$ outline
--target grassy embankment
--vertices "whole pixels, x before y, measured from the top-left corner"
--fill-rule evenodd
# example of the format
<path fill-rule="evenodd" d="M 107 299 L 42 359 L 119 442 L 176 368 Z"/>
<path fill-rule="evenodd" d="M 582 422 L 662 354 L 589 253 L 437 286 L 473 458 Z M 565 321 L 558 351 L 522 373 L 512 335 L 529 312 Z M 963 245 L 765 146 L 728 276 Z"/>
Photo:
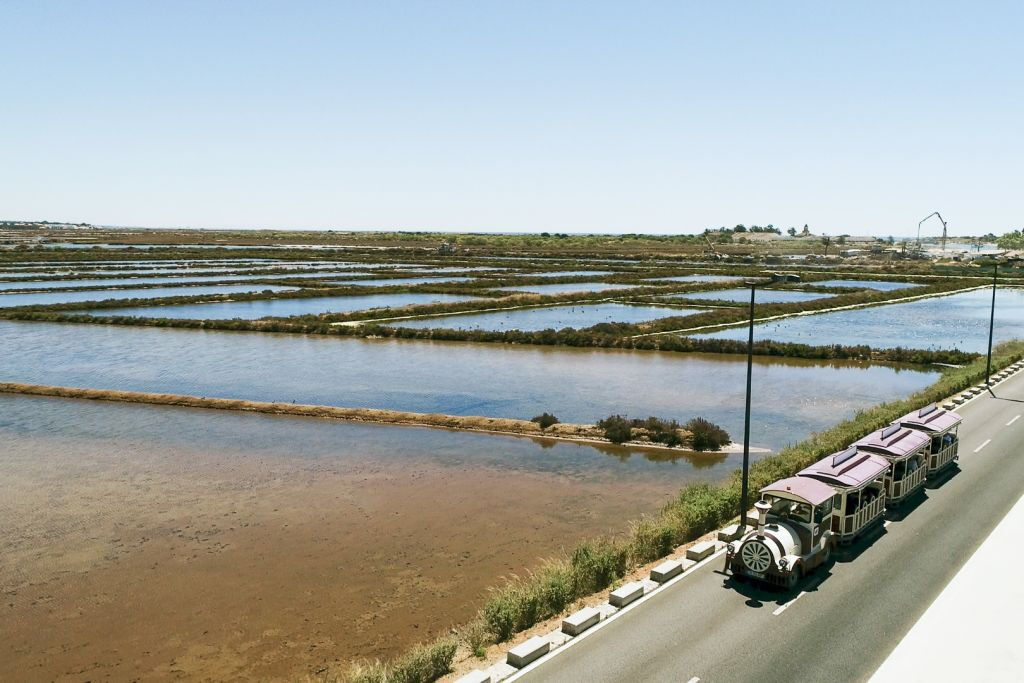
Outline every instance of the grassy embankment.
<path fill-rule="evenodd" d="M 159 393 L 0 382 L 0 392 L 51 397 L 147 404 L 335 419 L 356 422 L 425 427 L 602 444 L 624 444 L 650 449 L 682 451 L 716 451 L 730 440 L 723 430 L 721 442 L 708 446 L 696 441 L 688 425 L 681 428 L 675 421 L 663 421 L 653 417 L 634 425 L 623 438 L 612 438 L 600 425 L 553 422 L 542 427 L 537 421 L 479 416 L 468 416 L 375 409 L 258 401 Z M 665 437 L 671 431 L 671 439 Z"/>
<path fill-rule="evenodd" d="M 356 663 L 343 677 L 357 683 L 432 682 L 449 671 L 460 646 L 471 653 L 481 653 L 490 642 L 502 642 L 539 622 L 562 613 L 580 598 L 608 588 L 632 569 L 670 554 L 676 547 L 730 522 L 739 515 L 740 478 L 738 470 L 729 481 L 719 485 L 700 484 L 686 486 L 658 514 L 635 521 L 625 536 L 582 541 L 569 555 L 547 561 L 526 577 L 510 579 L 492 591 L 476 620 L 458 630 L 458 638 L 448 635 L 418 647 L 391 662 Z M 858 412 L 855 417 L 752 465 L 750 473 L 750 489 L 755 492 L 773 481 L 788 476 L 919 407 L 943 399 L 984 379 L 985 361 L 980 358 L 966 367 L 949 370 L 935 383 L 903 400 L 886 403 Z M 1024 341 L 1001 344 L 993 353 L 993 368 L 998 370 L 1024 357 Z"/>

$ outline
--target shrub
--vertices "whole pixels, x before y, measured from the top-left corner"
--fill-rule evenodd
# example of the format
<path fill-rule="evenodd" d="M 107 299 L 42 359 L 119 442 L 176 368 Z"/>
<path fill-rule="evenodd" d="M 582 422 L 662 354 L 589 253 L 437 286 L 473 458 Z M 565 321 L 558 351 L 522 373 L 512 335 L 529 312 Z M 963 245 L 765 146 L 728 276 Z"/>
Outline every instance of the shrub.
<path fill-rule="evenodd" d="M 619 543 L 607 540 L 582 542 L 573 552 L 570 563 L 577 595 L 582 596 L 596 592 L 610 585 L 626 574 L 628 561 L 626 549 Z"/>
<path fill-rule="evenodd" d="M 677 446 L 682 444 L 682 440 L 679 434 L 679 423 L 675 420 L 667 420 L 651 416 L 644 420 L 635 419 L 630 423 L 634 427 L 646 430 L 651 441 L 665 444 L 669 446 Z"/>
<path fill-rule="evenodd" d="M 352 683 L 429 683 L 450 672 L 452 663 L 458 646 L 458 640 L 450 636 L 445 636 L 427 645 L 418 645 L 396 660 L 390 663 L 373 662 L 353 665 L 344 678 Z"/>
<path fill-rule="evenodd" d="M 537 423 L 543 431 L 549 427 L 560 422 L 558 418 L 552 414 L 545 412 L 540 415 L 531 418 L 531 422 Z"/>
<path fill-rule="evenodd" d="M 626 417 L 619 415 L 612 415 L 597 422 L 597 427 L 603 430 L 606 438 L 613 443 L 620 444 L 630 440 L 632 433 L 631 424 Z"/>
<path fill-rule="evenodd" d="M 731 441 L 729 434 L 719 426 L 703 418 L 697 417 L 686 423 L 685 427 L 691 434 L 691 446 L 695 451 L 718 450 Z"/>

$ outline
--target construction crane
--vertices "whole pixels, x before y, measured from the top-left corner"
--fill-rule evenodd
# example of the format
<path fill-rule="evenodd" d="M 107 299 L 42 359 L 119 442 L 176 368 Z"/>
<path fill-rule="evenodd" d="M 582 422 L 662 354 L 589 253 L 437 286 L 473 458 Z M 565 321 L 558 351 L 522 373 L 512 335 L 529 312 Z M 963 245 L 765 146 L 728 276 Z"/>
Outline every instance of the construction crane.
<path fill-rule="evenodd" d="M 917 241 L 916 242 L 919 253 L 921 249 L 920 233 L 922 224 L 933 216 L 939 217 L 938 218 L 942 224 L 943 228 L 941 240 L 941 248 L 943 252 L 945 252 L 947 236 L 947 224 L 938 211 L 935 211 L 927 216 L 918 223 Z"/>
<path fill-rule="evenodd" d="M 721 260 L 721 255 L 717 251 L 706 233 L 705 232 L 704 237 L 708 244 L 710 251 L 712 260 Z"/>

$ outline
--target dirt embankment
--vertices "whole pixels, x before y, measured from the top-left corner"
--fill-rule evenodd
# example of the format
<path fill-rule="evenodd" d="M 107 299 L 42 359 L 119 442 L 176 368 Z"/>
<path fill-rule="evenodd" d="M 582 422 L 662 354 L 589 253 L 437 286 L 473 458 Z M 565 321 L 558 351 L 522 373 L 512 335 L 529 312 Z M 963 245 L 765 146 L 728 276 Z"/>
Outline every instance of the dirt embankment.
<path fill-rule="evenodd" d="M 338 419 L 352 421 L 475 431 L 579 441 L 610 443 L 595 425 L 560 423 L 543 430 L 534 422 L 518 419 L 408 412 L 365 408 L 351 408 L 320 405 L 268 402 L 171 394 L 41 385 L 5 382 L 0 384 L 0 392 L 68 398 L 153 404 L 184 407 L 242 411 L 272 414 Z"/>

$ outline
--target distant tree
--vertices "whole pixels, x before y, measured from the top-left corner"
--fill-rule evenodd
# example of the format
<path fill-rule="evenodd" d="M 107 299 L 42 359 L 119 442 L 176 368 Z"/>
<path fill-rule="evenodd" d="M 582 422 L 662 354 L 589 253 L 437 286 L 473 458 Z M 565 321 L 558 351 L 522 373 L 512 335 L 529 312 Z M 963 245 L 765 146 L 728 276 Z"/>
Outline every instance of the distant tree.
<path fill-rule="evenodd" d="M 613 443 L 619 444 L 630 440 L 632 433 L 631 425 L 629 421 L 626 417 L 619 415 L 612 415 L 607 418 L 598 421 L 597 426 L 604 431 L 605 437 Z"/>
<path fill-rule="evenodd" d="M 540 415 L 533 417 L 530 421 L 538 424 L 542 430 L 546 430 L 549 427 L 560 422 L 558 418 L 552 414 L 545 412 Z"/>
<path fill-rule="evenodd" d="M 747 228 L 742 224 L 738 224 L 733 228 L 733 232 L 737 232 L 739 233 L 746 232 Z"/>
<path fill-rule="evenodd" d="M 795 227 L 789 227 L 787 231 L 787 233 L 791 236 L 795 237 L 797 233 L 797 231 Z"/>
<path fill-rule="evenodd" d="M 683 427 L 691 433 L 691 446 L 695 451 L 718 450 L 732 441 L 729 434 L 719 426 L 703 418 L 698 417 L 691 420 Z"/>
<path fill-rule="evenodd" d="M 840 235 L 837 239 L 837 244 L 840 245 L 845 245 L 847 240 L 847 236 L 845 235 Z"/>

